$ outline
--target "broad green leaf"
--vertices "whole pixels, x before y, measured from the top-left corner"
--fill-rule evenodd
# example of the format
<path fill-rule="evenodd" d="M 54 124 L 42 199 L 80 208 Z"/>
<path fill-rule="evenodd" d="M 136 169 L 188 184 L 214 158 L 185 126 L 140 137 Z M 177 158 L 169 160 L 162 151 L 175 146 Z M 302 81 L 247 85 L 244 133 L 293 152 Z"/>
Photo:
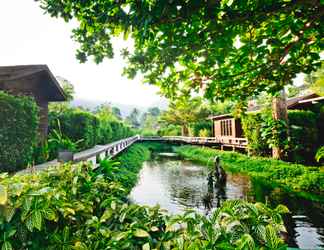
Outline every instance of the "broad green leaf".
<path fill-rule="evenodd" d="M 72 248 L 72 249 L 77 250 L 87 250 L 88 248 L 83 242 L 77 241 Z"/>
<path fill-rule="evenodd" d="M 25 223 L 26 226 L 29 231 L 32 232 L 33 230 L 33 224 L 32 217 L 33 216 L 29 215 L 26 220 Z"/>
<path fill-rule="evenodd" d="M 13 249 L 11 243 L 9 241 L 5 241 L 2 246 L 1 250 L 12 250 Z"/>
<path fill-rule="evenodd" d="M 289 209 L 284 205 L 280 204 L 275 208 L 275 211 L 281 214 L 283 214 L 290 213 Z"/>
<path fill-rule="evenodd" d="M 41 230 L 42 222 L 42 215 L 40 211 L 38 210 L 37 210 L 33 212 L 32 215 L 32 221 L 33 227 L 34 227 L 39 230 Z"/>
<path fill-rule="evenodd" d="M 151 226 L 151 231 L 154 232 L 159 231 L 159 228 L 155 226 L 153 226 L 152 228 Z"/>
<path fill-rule="evenodd" d="M 128 232 L 123 232 L 119 233 L 112 238 L 116 241 L 117 241 L 121 240 L 127 236 Z"/>
<path fill-rule="evenodd" d="M 8 197 L 6 196 L 8 195 L 7 192 L 7 188 L 5 186 L 1 185 L 0 186 L 0 205 L 5 205 L 7 202 Z"/>
<path fill-rule="evenodd" d="M 117 205 L 115 201 L 112 201 L 111 206 L 112 209 L 115 210 Z"/>
<path fill-rule="evenodd" d="M 106 209 L 102 216 L 101 215 L 100 222 L 104 222 L 111 218 L 112 214 L 113 216 L 113 211 L 110 209 Z"/>
<path fill-rule="evenodd" d="M 5 217 L 7 222 L 10 222 L 15 213 L 16 210 L 15 207 L 7 206 L 6 208 L 5 206 L 4 213 Z"/>
<path fill-rule="evenodd" d="M 150 244 L 149 243 L 145 243 L 142 247 L 142 250 L 150 250 Z"/>
<path fill-rule="evenodd" d="M 149 233 L 142 229 L 136 229 L 135 233 L 134 231 L 134 236 L 142 238 L 151 236 L 149 234 Z"/>

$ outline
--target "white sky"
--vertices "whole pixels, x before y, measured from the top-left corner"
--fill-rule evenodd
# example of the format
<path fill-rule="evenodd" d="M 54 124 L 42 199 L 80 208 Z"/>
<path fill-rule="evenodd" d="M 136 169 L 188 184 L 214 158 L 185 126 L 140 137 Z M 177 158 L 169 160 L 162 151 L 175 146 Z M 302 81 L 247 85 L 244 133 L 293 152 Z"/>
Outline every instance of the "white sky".
<path fill-rule="evenodd" d="M 142 84 L 140 78 L 134 80 L 130 80 L 120 75 L 125 64 L 119 54 L 120 49 L 130 44 L 122 40 L 117 40 L 115 46 L 117 49 L 114 59 L 105 61 L 98 65 L 90 60 L 84 64 L 80 64 L 75 57 L 75 50 L 77 46 L 71 38 L 71 31 L 74 25 L 65 23 L 62 19 L 56 19 L 44 14 L 42 9 L 40 9 L 38 3 L 33 0 L 0 0 L 0 65 L 47 64 L 50 68 L 54 75 L 63 77 L 67 79 L 74 85 L 76 92 L 76 98 L 97 101 L 104 101 L 116 103 L 144 106 L 149 106 L 160 101 L 161 97 L 156 94 L 158 88 L 146 84 Z"/>

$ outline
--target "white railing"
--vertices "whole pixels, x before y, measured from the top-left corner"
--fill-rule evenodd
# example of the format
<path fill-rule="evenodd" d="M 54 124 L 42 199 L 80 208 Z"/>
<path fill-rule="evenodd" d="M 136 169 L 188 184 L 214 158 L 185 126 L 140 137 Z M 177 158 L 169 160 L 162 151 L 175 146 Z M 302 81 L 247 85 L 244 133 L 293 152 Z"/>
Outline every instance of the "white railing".
<path fill-rule="evenodd" d="M 97 163 L 97 158 L 98 156 L 101 160 L 107 157 L 113 157 L 120 153 L 121 152 L 140 139 L 140 135 L 136 135 L 131 137 L 123 139 L 104 145 L 97 145 L 94 147 L 90 149 L 76 153 L 73 158 L 73 162 L 87 161 L 91 161 L 95 167 Z M 21 171 L 18 173 L 23 173 L 25 172 L 42 170 L 52 166 L 55 166 L 59 164 L 59 161 L 56 159 L 51 161 L 43 163 Z"/>
<path fill-rule="evenodd" d="M 225 136 L 211 137 L 197 137 L 177 136 L 162 136 L 164 137 L 156 136 L 146 136 L 144 137 L 140 137 L 140 140 L 145 141 L 167 141 L 184 142 L 188 143 L 207 144 L 220 144 L 226 146 L 233 146 L 244 147 L 246 146 L 248 142 L 246 138 L 230 137 Z"/>

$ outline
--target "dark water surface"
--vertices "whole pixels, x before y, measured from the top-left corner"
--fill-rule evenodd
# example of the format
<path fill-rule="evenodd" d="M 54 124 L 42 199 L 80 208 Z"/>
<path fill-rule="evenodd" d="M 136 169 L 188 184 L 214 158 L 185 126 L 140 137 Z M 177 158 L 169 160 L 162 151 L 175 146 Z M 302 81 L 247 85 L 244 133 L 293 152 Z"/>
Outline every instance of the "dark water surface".
<path fill-rule="evenodd" d="M 271 188 L 244 175 L 227 173 L 226 183 L 222 186 L 217 188 L 209 189 L 207 181 L 208 170 L 205 166 L 201 166 L 194 163 L 164 156 L 155 160 L 145 162 L 140 174 L 140 178 L 136 188 L 135 186 L 130 195 L 130 199 L 137 204 L 153 206 L 159 204 L 163 208 L 174 214 L 181 213 L 188 208 L 193 208 L 199 212 L 207 214 L 213 209 L 217 207 L 226 199 L 246 199 L 250 201 L 262 201 L 274 206 L 278 204 L 284 204 L 290 209 L 291 214 L 285 218 L 285 222 L 288 233 L 288 245 L 291 247 L 298 247 L 304 249 L 319 249 L 324 248 L 324 206 L 301 199 L 295 197 L 286 193 L 278 188 Z M 207 203 L 211 207 L 211 210 L 205 207 Z"/>

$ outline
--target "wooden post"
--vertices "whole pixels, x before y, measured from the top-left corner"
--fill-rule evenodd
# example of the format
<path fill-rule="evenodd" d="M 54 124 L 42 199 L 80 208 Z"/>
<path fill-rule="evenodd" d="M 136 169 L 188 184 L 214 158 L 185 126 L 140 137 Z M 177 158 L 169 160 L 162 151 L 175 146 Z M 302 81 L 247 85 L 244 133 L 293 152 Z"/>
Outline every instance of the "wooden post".
<path fill-rule="evenodd" d="M 278 95 L 273 98 L 272 103 L 272 116 L 274 120 L 282 120 L 286 121 L 286 124 L 288 124 L 288 120 L 287 107 L 285 91 L 283 89 Z M 273 147 L 272 150 L 272 154 L 273 158 L 278 159 L 282 159 L 284 154 L 283 148 L 279 146 L 277 147 Z"/>

